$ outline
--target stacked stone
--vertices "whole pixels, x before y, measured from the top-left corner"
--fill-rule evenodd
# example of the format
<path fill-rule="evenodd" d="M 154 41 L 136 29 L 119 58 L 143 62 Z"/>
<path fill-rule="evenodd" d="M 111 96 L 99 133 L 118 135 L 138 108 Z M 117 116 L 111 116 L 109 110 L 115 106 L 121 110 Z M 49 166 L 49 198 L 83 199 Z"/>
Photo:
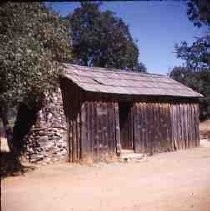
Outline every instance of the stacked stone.
<path fill-rule="evenodd" d="M 63 109 L 62 97 L 60 89 L 52 96 L 52 101 L 46 99 L 45 106 L 40 111 L 38 115 L 37 121 L 31 130 L 27 138 L 26 152 L 25 156 L 29 162 L 46 164 L 61 161 L 67 160 L 68 155 L 67 148 L 68 148 L 67 143 L 67 130 L 66 121 Z"/>

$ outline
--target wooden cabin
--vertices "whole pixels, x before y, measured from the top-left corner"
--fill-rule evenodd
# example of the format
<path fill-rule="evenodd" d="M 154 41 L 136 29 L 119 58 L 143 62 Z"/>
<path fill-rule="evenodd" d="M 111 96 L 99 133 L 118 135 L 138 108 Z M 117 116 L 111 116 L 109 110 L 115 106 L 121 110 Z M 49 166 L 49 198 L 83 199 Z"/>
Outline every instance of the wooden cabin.
<path fill-rule="evenodd" d="M 65 64 L 65 73 L 61 76 L 60 81 L 64 106 L 64 111 L 67 119 L 68 131 L 69 161 L 73 162 L 90 160 L 95 161 L 99 161 L 116 156 L 120 155 L 123 150 L 130 150 L 136 153 L 147 153 L 152 154 L 158 152 L 179 150 L 199 146 L 199 109 L 198 100 L 202 95 L 164 75 L 137 73 L 107 68 L 86 67 L 82 66 Z"/>

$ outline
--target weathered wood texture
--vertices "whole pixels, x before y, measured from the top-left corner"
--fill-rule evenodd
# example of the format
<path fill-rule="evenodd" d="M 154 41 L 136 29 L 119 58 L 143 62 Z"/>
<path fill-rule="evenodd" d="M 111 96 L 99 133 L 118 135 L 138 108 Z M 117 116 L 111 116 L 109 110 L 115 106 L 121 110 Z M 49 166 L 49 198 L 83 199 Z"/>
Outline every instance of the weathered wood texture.
<path fill-rule="evenodd" d="M 64 104 L 64 110 L 67 120 L 68 129 L 69 157 L 69 162 L 88 161 L 100 161 L 109 159 L 117 154 L 120 154 L 121 148 L 134 149 L 135 152 L 148 153 L 152 154 L 156 152 L 170 151 L 199 146 L 199 109 L 198 104 L 194 101 L 186 100 L 175 102 L 172 100 L 151 100 L 148 98 L 130 100 L 125 103 L 119 103 L 119 97 L 113 97 L 100 94 L 85 92 L 67 79 L 63 78 L 61 86 Z M 126 105 L 125 108 L 120 105 Z"/>
<path fill-rule="evenodd" d="M 67 132 L 68 144 L 69 158 L 69 162 L 76 162 L 80 161 L 81 157 L 81 105 L 81 90 L 76 86 L 72 83 L 64 78 L 62 78 L 61 81 L 61 87 L 63 98 L 64 112 L 66 116 L 68 133 Z"/>
<path fill-rule="evenodd" d="M 99 101 L 89 102 L 87 101 L 82 104 L 81 114 L 82 112 L 82 129 L 81 134 L 82 138 L 81 149 L 82 154 L 81 155 L 82 160 L 86 161 L 87 160 L 97 161 L 106 160 L 109 156 L 109 158 L 116 155 L 116 147 L 119 140 L 119 136 L 118 132 L 119 124 L 118 104 L 115 102 L 109 102 Z"/>
<path fill-rule="evenodd" d="M 191 104 L 177 103 L 173 104 L 169 103 L 162 103 L 138 102 L 140 103 L 135 103 L 132 109 L 132 113 L 134 124 L 134 148 L 136 152 L 147 153 L 153 154 L 154 152 L 171 151 L 178 149 L 184 149 L 192 147 L 195 147 L 199 145 L 199 118 L 198 104 Z"/>
<path fill-rule="evenodd" d="M 65 65 L 64 77 L 68 78 L 80 87 L 87 92 L 97 93 L 116 94 L 120 95 L 124 94 L 129 95 L 137 95 L 139 96 L 144 95 L 151 96 L 161 96 L 184 97 L 202 97 L 202 95 L 198 93 L 178 82 L 167 76 L 163 75 L 152 74 L 144 73 L 138 73 L 116 69 L 110 68 L 88 67 L 76 65 L 66 64 Z"/>
<path fill-rule="evenodd" d="M 152 103 L 140 102 L 134 104 L 133 110 L 134 128 L 134 135 L 135 151 L 143 153 L 151 153 L 172 150 L 171 137 L 171 130 L 170 109 L 170 105 L 166 103 L 162 104 L 163 103 Z"/>
<path fill-rule="evenodd" d="M 70 162 L 89 161 L 100 161 L 109 159 L 116 155 L 118 147 L 120 143 L 119 111 L 118 102 L 114 101 L 101 100 L 101 98 L 97 98 L 97 100 L 86 99 L 87 97 L 82 90 L 69 81 L 62 77 L 61 82 L 61 88 L 64 101 L 64 111 L 66 116 L 68 129 L 69 159 Z"/>
<path fill-rule="evenodd" d="M 200 146 L 199 145 L 200 141 L 199 134 L 199 108 L 198 104 L 182 104 L 176 103 L 171 106 L 172 132 L 172 140 L 173 148 L 176 149 L 183 149 Z"/>

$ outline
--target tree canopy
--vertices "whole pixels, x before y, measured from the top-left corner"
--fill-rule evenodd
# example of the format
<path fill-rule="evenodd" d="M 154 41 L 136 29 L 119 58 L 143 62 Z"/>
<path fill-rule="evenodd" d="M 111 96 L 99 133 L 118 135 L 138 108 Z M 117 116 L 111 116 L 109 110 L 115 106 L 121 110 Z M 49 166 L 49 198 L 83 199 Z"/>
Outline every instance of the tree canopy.
<path fill-rule="evenodd" d="M 138 65 L 138 58 L 139 52 L 136 44 L 132 38 L 127 25 L 120 18 L 116 17 L 114 13 L 110 11 L 100 11 L 100 3 L 82 2 L 80 7 L 76 9 L 73 13 L 66 17 L 69 21 L 72 32 L 73 50 L 72 49 L 73 57 L 73 62 L 77 64 L 88 66 L 110 67 L 141 71 L 142 65 Z M 145 67 L 143 70 L 145 71 Z"/>
<path fill-rule="evenodd" d="M 67 62 L 71 60 L 71 55 L 70 34 L 66 22 L 50 9 L 46 7 L 43 3 L 38 2 L 20 3 L 7 2 L 1 3 L 0 10 L 0 96 L 0 115 L 3 122 L 10 148 L 17 159 L 23 147 L 23 138 L 30 129 L 36 118 L 36 113 L 42 106 L 42 100 L 46 95 L 50 96 L 57 86 L 58 75 L 62 68 L 61 62 Z M 18 105 L 18 112 L 13 132 L 9 124 L 7 116 L 8 107 L 13 107 Z"/>
<path fill-rule="evenodd" d="M 187 9 L 187 13 L 189 20 L 191 20 L 193 22 L 195 26 L 201 27 L 203 25 L 210 25 L 210 4 L 209 0 L 188 0 L 187 3 L 188 8 Z"/>
<path fill-rule="evenodd" d="M 0 57 L 0 103 L 14 105 L 20 102 L 31 103 L 33 104 L 37 100 L 45 93 L 49 93 L 54 87 L 56 83 L 60 66 L 58 62 L 65 61 L 69 61 L 71 53 L 70 42 L 70 36 L 66 25 L 63 20 L 60 19 L 58 15 L 45 7 L 43 3 L 34 2 L 32 3 L 18 3 L 6 2 L 1 4 L 0 9 Z"/>
<path fill-rule="evenodd" d="M 206 35 L 206 36 L 199 38 L 190 46 L 188 45 L 186 41 L 182 42 L 181 43 L 180 45 L 176 44 L 175 47 L 176 53 L 178 58 L 180 58 L 186 61 L 186 66 L 192 70 L 194 72 L 196 72 L 204 70 L 209 70 L 210 60 L 210 54 L 209 50 L 210 46 L 210 35 Z"/>
<path fill-rule="evenodd" d="M 183 83 L 188 86 L 201 93 L 205 96 L 210 97 L 210 56 L 209 52 L 210 42 L 210 38 L 207 34 L 207 36 L 197 39 L 190 47 L 186 42 L 182 42 L 181 45 L 177 45 L 175 46 L 177 57 L 183 59 L 185 62 L 184 66 L 178 67 L 174 67 L 170 74 L 171 77 L 178 81 Z"/>
<path fill-rule="evenodd" d="M 208 69 L 197 72 L 193 72 L 192 69 L 190 69 L 186 67 L 174 67 L 172 72 L 170 74 L 171 77 L 184 84 L 201 93 L 206 96 L 210 96 L 210 73 Z"/>

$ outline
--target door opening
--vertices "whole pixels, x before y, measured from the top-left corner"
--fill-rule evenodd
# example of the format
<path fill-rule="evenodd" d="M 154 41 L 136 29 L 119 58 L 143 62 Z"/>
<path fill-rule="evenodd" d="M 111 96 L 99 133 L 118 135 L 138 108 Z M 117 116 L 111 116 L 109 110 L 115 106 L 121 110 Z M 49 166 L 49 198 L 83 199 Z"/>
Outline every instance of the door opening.
<path fill-rule="evenodd" d="M 128 102 L 120 102 L 119 105 L 119 111 L 120 129 L 120 138 L 122 150 L 134 150 L 133 135 L 133 129 L 131 109 L 132 103 Z"/>

